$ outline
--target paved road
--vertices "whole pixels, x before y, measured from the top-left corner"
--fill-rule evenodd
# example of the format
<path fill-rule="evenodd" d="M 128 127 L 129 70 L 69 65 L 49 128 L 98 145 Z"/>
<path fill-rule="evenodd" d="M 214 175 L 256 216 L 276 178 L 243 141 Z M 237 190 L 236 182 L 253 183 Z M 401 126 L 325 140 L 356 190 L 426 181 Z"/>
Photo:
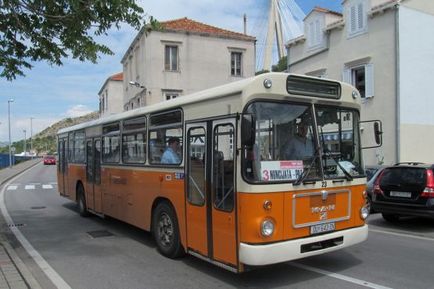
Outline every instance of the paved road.
<path fill-rule="evenodd" d="M 5 192 L 6 206 L 14 224 L 32 247 L 63 281 L 73 288 L 271 288 L 432 288 L 434 249 L 434 222 L 418 219 L 408 219 L 397 225 L 391 225 L 382 220 L 381 216 L 375 214 L 369 218 L 370 232 L 368 241 L 356 246 L 329 254 L 266 267 L 238 275 L 226 271 L 190 256 L 179 260 L 171 260 L 163 257 L 157 253 L 150 234 L 112 219 L 101 219 L 97 217 L 81 218 L 77 213 L 74 203 L 58 196 L 54 167 L 44 166 L 41 163 L 8 185 Z M 17 245 L 18 252 L 29 267 L 43 288 L 55 288 L 37 264 L 22 247 Z M 88 233 L 97 231 L 107 232 L 109 236 L 94 238 Z"/>

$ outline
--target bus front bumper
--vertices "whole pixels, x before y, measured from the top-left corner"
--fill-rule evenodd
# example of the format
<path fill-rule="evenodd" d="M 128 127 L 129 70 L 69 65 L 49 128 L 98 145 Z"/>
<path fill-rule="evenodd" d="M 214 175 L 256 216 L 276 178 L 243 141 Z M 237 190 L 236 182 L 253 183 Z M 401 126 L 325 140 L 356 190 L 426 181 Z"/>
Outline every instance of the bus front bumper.
<path fill-rule="evenodd" d="M 254 245 L 243 243 L 240 244 L 239 257 L 240 262 L 247 265 L 256 266 L 272 264 L 289 261 L 306 257 L 317 255 L 334 251 L 357 244 L 366 240 L 368 236 L 368 225 L 364 225 L 364 226 L 311 237 L 287 241 L 264 245 Z"/>

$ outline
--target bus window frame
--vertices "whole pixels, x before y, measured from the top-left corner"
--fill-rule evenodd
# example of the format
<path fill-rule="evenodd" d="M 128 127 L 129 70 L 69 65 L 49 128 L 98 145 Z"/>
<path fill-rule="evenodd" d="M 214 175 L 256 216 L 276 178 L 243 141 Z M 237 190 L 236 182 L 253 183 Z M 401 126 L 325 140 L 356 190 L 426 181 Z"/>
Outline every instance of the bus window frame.
<path fill-rule="evenodd" d="M 148 132 L 149 122 L 148 115 L 140 115 L 140 116 L 128 118 L 121 121 L 120 132 L 121 149 L 120 164 L 128 166 L 142 166 L 146 165 L 148 157 Z M 136 135 L 140 133 L 143 133 L 144 137 L 144 161 L 140 162 L 125 161 L 124 148 L 124 136 Z M 138 128 L 129 130 L 125 128 L 125 123 L 133 120 L 137 120 L 143 118 L 145 123 L 144 128 Z"/>
<path fill-rule="evenodd" d="M 147 138 L 148 146 L 147 150 L 148 152 L 147 157 L 147 161 L 150 166 L 157 167 L 181 167 L 184 161 L 185 146 L 184 133 L 185 130 L 184 115 L 183 109 L 179 107 L 164 111 L 160 111 L 153 113 L 149 114 L 148 119 L 148 123 Z M 151 160 L 151 132 L 157 132 L 158 130 L 165 129 L 165 133 L 169 129 L 177 129 L 181 129 L 181 135 L 180 137 L 182 145 L 182 149 L 180 151 L 180 162 L 176 164 L 164 164 L 160 162 L 156 162 Z M 180 111 L 180 122 L 173 122 L 168 124 L 156 125 L 152 125 L 152 117 L 158 116 L 170 113 Z M 167 147 L 167 139 L 164 139 L 164 149 L 168 148 Z M 167 138 L 167 135 L 164 136 Z"/>
<path fill-rule="evenodd" d="M 104 164 L 121 164 L 121 157 L 122 151 L 121 153 L 122 148 L 121 127 L 121 123 L 122 122 L 118 121 L 116 122 L 108 123 L 104 125 L 102 125 L 101 146 L 101 163 Z M 115 136 L 119 137 L 118 138 L 119 148 L 119 156 L 117 161 L 106 161 L 104 158 L 105 137 L 113 137 Z M 115 131 L 104 132 L 104 129 L 114 125 L 118 125 L 118 129 L 119 130 Z"/>

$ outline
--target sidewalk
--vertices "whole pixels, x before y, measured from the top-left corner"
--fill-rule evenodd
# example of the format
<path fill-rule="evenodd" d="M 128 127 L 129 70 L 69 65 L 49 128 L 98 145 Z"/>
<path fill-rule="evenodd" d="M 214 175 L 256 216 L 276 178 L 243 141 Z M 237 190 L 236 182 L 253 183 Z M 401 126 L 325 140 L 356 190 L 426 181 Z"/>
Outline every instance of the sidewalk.
<path fill-rule="evenodd" d="M 33 276 L 8 242 L 6 237 L 0 234 L 0 289 L 39 289 L 41 288 Z M 5 168 L 0 170 L 0 186 L 4 185 L 6 182 L 22 172 L 41 162 L 40 157 L 35 159 L 23 162 L 10 168 Z"/>

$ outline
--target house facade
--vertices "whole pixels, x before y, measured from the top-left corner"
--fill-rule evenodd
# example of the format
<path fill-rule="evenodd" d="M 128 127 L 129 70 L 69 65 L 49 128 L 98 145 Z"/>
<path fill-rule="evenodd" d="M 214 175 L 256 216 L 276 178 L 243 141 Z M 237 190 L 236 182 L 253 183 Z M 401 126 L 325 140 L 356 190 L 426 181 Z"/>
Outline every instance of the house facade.
<path fill-rule="evenodd" d="M 342 14 L 316 7 L 304 18 L 305 28 L 304 35 L 287 43 L 288 61 L 288 71 L 320 77 L 342 80 L 353 85 L 359 90 L 362 101 L 361 120 L 379 119 L 383 123 L 383 147 L 364 151 L 366 165 L 387 164 L 411 161 L 434 162 L 434 156 L 430 144 L 434 139 L 434 114 L 430 112 L 434 106 L 430 100 L 431 92 L 429 79 L 434 63 L 434 36 L 432 29 L 434 22 L 434 1 L 424 0 L 344 0 Z"/>
<path fill-rule="evenodd" d="M 104 117 L 113 114 L 119 113 L 123 111 L 123 73 L 121 72 L 113 75 L 106 79 L 98 94 L 99 100 L 99 109 L 100 117 Z"/>
<path fill-rule="evenodd" d="M 255 72 L 255 38 L 247 35 L 222 29 L 191 20 L 187 18 L 183 18 L 171 21 L 161 22 L 161 29 L 149 31 L 143 29 L 136 37 L 123 57 L 122 62 L 124 75 L 123 90 L 124 95 L 123 106 L 124 110 L 130 110 L 138 107 L 156 103 L 244 78 L 253 76 Z"/>

